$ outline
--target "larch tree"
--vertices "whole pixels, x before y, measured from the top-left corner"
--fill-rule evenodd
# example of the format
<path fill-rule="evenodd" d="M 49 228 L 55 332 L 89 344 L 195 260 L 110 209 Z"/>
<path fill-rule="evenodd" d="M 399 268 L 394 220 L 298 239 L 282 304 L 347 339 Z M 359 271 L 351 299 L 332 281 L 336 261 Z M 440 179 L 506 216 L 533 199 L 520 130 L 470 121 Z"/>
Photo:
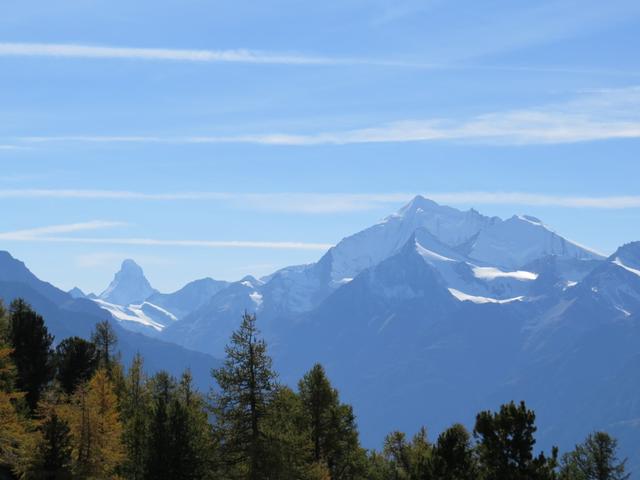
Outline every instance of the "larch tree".
<path fill-rule="evenodd" d="M 228 475 L 255 480 L 270 478 L 266 467 L 267 439 L 264 430 L 264 422 L 268 411 L 268 407 L 276 388 L 276 375 L 272 369 L 272 362 L 267 353 L 266 343 L 259 336 L 259 332 L 256 326 L 256 316 L 244 313 L 240 327 L 232 335 L 230 344 L 225 348 L 226 358 L 222 367 L 212 372 L 219 388 L 213 395 L 213 409 L 215 416 L 215 425 L 218 436 L 221 440 L 220 446 Z"/>
<path fill-rule="evenodd" d="M 110 376 L 114 365 L 115 351 L 117 343 L 117 336 L 110 322 L 106 320 L 97 323 L 91 337 L 91 341 L 95 344 L 97 352 L 99 367 L 106 369 Z"/>
<path fill-rule="evenodd" d="M 118 468 L 124 460 L 125 452 L 122 442 L 122 426 L 119 418 L 117 400 L 112 383 L 105 369 L 99 369 L 89 383 L 81 386 L 77 389 L 70 404 L 63 411 L 63 416 L 68 422 L 71 428 L 73 443 L 73 464 L 74 475 L 83 478 L 116 478 L 116 473 Z"/>

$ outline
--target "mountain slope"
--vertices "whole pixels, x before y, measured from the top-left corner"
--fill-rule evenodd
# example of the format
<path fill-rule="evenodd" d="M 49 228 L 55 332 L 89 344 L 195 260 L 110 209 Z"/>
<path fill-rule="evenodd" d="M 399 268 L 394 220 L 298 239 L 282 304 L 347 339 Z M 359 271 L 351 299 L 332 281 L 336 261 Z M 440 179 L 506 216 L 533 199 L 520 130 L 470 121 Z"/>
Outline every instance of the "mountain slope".
<path fill-rule="evenodd" d="M 0 252 L 0 296 L 7 305 L 15 298 L 23 298 L 32 305 L 34 309 L 44 317 L 47 326 L 58 342 L 67 337 L 75 335 L 89 339 L 96 322 L 110 319 L 109 315 L 92 301 L 87 299 L 74 299 L 68 294 L 39 279 L 29 271 L 23 263 L 15 259 L 7 252 Z M 145 368 L 151 373 L 161 370 L 165 370 L 174 375 L 178 375 L 186 368 L 191 369 L 196 385 L 204 391 L 208 390 L 212 384 L 210 369 L 219 365 L 219 360 L 200 352 L 191 351 L 179 346 L 125 330 L 116 322 L 111 322 L 118 337 L 118 348 L 122 354 L 122 359 L 127 366 L 135 354 L 140 351 L 145 360 Z"/>

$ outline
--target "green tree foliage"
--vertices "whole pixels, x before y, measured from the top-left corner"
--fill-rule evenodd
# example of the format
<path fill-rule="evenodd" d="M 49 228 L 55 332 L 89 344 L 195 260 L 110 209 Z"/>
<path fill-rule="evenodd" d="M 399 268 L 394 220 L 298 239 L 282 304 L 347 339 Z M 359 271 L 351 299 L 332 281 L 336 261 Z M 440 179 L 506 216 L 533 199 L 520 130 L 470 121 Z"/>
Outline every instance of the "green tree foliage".
<path fill-rule="evenodd" d="M 354 415 L 351 406 L 339 403 L 338 393 L 331 385 L 322 366 L 317 364 L 299 381 L 299 390 L 308 429 L 311 435 L 314 462 L 326 464 L 333 480 L 355 478 L 365 474 L 365 455 L 359 444 L 358 433 Z"/>
<path fill-rule="evenodd" d="M 267 469 L 273 477 L 283 480 L 292 480 L 317 478 L 318 473 L 324 466 L 313 461 L 311 438 L 305 424 L 303 413 L 303 407 L 300 397 L 288 387 L 279 387 L 272 397 L 264 423 L 264 432 L 267 439 L 267 459 L 269 463 Z"/>
<path fill-rule="evenodd" d="M 562 459 L 560 475 L 560 480 L 627 480 L 631 475 L 625 472 L 626 459 L 620 461 L 617 457 L 617 441 L 605 432 L 595 432 L 587 436 L 584 442 L 576 446 L 574 450 L 565 454 Z"/>
<path fill-rule="evenodd" d="M 550 460 L 541 452 L 536 458 L 533 451 L 535 443 L 535 413 L 527 408 L 523 401 L 517 406 L 513 401 L 508 404 L 502 405 L 499 412 L 495 413 L 488 411 L 481 412 L 477 417 L 474 431 L 474 435 L 479 439 L 478 450 L 480 465 L 483 477 L 488 480 L 544 480 L 553 478 L 553 471 L 557 454 L 555 448 Z"/>
<path fill-rule="evenodd" d="M 64 392 L 68 394 L 72 394 L 78 385 L 86 382 L 92 377 L 96 370 L 98 363 L 98 357 L 95 345 L 79 337 L 71 337 L 63 340 L 56 348 L 56 378 L 60 384 Z"/>
<path fill-rule="evenodd" d="M 418 433 L 414 436 L 411 442 L 407 441 L 406 435 L 402 432 L 396 431 L 391 433 L 385 438 L 383 450 L 383 458 L 386 464 L 384 478 L 392 480 L 401 480 L 424 479 L 431 478 L 430 473 L 430 460 L 432 453 L 432 447 L 427 439 L 426 429 L 421 428 Z"/>
<path fill-rule="evenodd" d="M 52 380 L 54 373 L 53 351 L 51 347 L 53 339 L 45 325 L 43 317 L 39 315 L 22 299 L 17 299 L 11 302 L 9 332 L 9 338 L 12 349 L 12 358 L 17 370 L 16 385 L 19 390 L 25 392 L 25 399 L 31 410 L 35 410 L 41 394 L 46 385 Z"/>
<path fill-rule="evenodd" d="M 171 460 L 174 471 L 173 479 L 183 479 L 188 480 L 205 478 L 210 468 L 210 459 L 212 451 L 211 430 L 205 408 L 205 401 L 200 394 L 193 390 L 191 373 L 187 370 L 182 376 L 177 386 L 176 393 L 172 401 L 169 419 L 172 445 Z"/>
<path fill-rule="evenodd" d="M 410 476 L 411 465 L 410 462 L 409 447 L 405 433 L 398 431 L 394 431 L 387 435 L 384 441 L 383 454 L 388 464 L 389 478 L 392 480 L 408 480 Z"/>
<path fill-rule="evenodd" d="M 120 400 L 120 409 L 123 422 L 123 441 L 127 454 L 122 470 L 124 477 L 131 480 L 140 480 L 144 478 L 148 440 L 150 431 L 149 426 L 152 411 L 151 402 L 151 397 L 143 367 L 143 359 L 138 353 L 134 358 L 125 378 Z"/>
<path fill-rule="evenodd" d="M 431 464 L 431 476 L 436 479 L 443 480 L 475 480 L 478 476 L 477 468 L 474 456 L 474 452 L 470 435 L 463 425 L 456 424 L 451 427 L 440 434 L 433 449 Z"/>
<path fill-rule="evenodd" d="M 47 413 L 39 428 L 41 435 L 36 448 L 35 458 L 29 472 L 28 477 L 49 480 L 63 480 L 72 478 L 72 444 L 71 431 L 67 422 L 58 416 L 57 412 L 53 409 Z"/>
<path fill-rule="evenodd" d="M 146 456 L 146 467 L 142 478 L 184 480 L 207 478 L 211 470 L 210 459 L 212 455 L 212 435 L 205 408 L 205 402 L 201 395 L 193 390 L 190 372 L 185 372 L 178 383 L 165 372 L 160 372 L 152 378 L 152 398 L 151 419 L 148 429 Z"/>
<path fill-rule="evenodd" d="M 169 410 L 175 384 L 166 372 L 160 372 L 153 377 L 151 382 L 152 396 L 152 411 L 149 430 L 150 436 L 147 447 L 145 478 L 161 480 L 164 479 L 171 479 L 170 452 L 171 444 L 170 440 L 169 419 Z"/>
<path fill-rule="evenodd" d="M 232 334 L 231 343 L 225 348 L 226 358 L 223 366 L 212 373 L 220 389 L 213 396 L 213 410 L 216 417 L 216 429 L 220 440 L 221 455 L 224 460 L 224 467 L 228 476 L 255 480 L 269 478 L 266 464 L 268 448 L 264 427 L 264 421 L 268 411 L 268 407 L 276 388 L 276 376 L 272 368 L 272 362 L 266 351 L 266 343 L 259 336 L 255 315 L 244 313 L 240 327 Z"/>

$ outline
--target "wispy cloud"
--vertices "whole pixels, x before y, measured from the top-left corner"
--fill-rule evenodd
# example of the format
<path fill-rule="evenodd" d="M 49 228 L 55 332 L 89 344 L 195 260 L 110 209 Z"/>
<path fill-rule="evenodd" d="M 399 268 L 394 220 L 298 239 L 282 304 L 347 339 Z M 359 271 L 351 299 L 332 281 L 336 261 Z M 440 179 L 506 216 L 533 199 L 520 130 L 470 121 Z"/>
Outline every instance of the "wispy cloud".
<path fill-rule="evenodd" d="M 9 232 L 0 233 L 0 240 L 32 240 L 41 238 L 46 235 L 65 234 L 78 232 L 96 230 L 110 228 L 127 225 L 122 222 L 95 220 L 93 221 L 69 224 L 54 225 L 13 231 Z"/>
<path fill-rule="evenodd" d="M 0 189 L 0 199 L 49 199 L 135 201 L 182 202 L 196 201 L 207 202 L 220 202 L 235 208 L 264 211 L 289 213 L 325 214 L 383 209 L 389 209 L 409 201 L 414 197 L 415 193 L 398 192 L 384 193 L 267 193 L 235 192 L 170 192 L 156 193 L 129 191 L 106 190 L 56 189 Z M 640 195 L 581 196 L 571 195 L 556 195 L 544 193 L 514 192 L 461 191 L 463 192 L 420 192 L 421 195 L 443 204 L 458 205 L 489 205 L 544 206 L 571 208 L 618 209 L 640 208 Z M 95 224 L 91 222 L 80 226 Z"/>
<path fill-rule="evenodd" d="M 290 250 L 326 250 L 333 244 L 285 241 L 279 242 L 260 241 L 210 240 L 174 240 L 147 238 L 132 238 L 86 237 L 59 236 L 58 234 L 70 233 L 108 228 L 125 225 L 121 222 L 111 222 L 98 220 L 81 223 L 47 226 L 1 233 L 0 240 L 30 242 L 80 244 L 103 245 L 148 246 L 169 247 L 192 247 L 215 248 L 244 248 Z"/>
<path fill-rule="evenodd" d="M 47 43 L 26 43 L 0 42 L 0 57 L 44 57 L 59 58 L 164 61 L 177 62 L 223 63 L 305 66 L 357 66 L 390 67 L 436 70 L 490 70 L 510 72 L 536 72 L 582 74 L 613 76 L 640 76 L 640 72 L 607 68 L 565 67 L 538 65 L 496 65 L 486 64 L 429 62 L 414 60 L 386 58 L 337 57 L 299 53 L 270 52 L 249 49 L 207 50 L 158 48 L 141 48 L 137 47 Z"/>
<path fill-rule="evenodd" d="M 411 66 L 412 64 L 392 61 L 371 59 L 327 57 L 292 53 L 276 53 L 245 49 L 221 50 L 206 50 L 128 47 L 46 43 L 0 43 L 0 56 L 39 57 L 140 60 L 223 63 L 268 64 L 293 65 L 338 65 L 361 64 L 388 66 Z"/>
<path fill-rule="evenodd" d="M 287 146 L 343 145 L 348 144 L 450 141 L 512 145 L 557 144 L 614 139 L 640 138 L 640 85 L 621 89 L 606 89 L 581 93 L 574 99 L 560 103 L 523 109 L 488 113 L 465 119 L 444 118 L 396 121 L 377 126 L 339 131 L 330 131 L 314 133 L 278 133 L 199 136 L 39 136 L 23 137 L 12 140 L 29 144 L 52 142 L 87 143 L 158 143 L 197 144 L 240 143 Z"/>

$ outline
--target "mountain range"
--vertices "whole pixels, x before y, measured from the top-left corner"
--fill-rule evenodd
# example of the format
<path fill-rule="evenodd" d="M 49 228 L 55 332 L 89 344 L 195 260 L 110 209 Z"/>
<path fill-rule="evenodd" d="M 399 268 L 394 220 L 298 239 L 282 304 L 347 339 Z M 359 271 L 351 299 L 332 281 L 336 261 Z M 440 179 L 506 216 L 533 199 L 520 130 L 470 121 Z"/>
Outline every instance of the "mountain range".
<path fill-rule="evenodd" d="M 546 449 L 552 441 L 567 450 L 593 429 L 607 430 L 617 437 L 632 469 L 640 467 L 640 241 L 623 245 L 612 256 L 604 256 L 559 235 L 537 218 L 521 214 L 507 219 L 485 216 L 474 210 L 462 211 L 417 196 L 407 205 L 375 225 L 341 240 L 315 263 L 284 268 L 262 278 L 247 277 L 235 282 L 199 279 L 169 294 L 156 291 L 133 260 L 125 260 L 109 286 L 100 295 L 86 295 L 78 288 L 66 293 L 29 276 L 28 270 L 6 255 L 0 258 L 0 297 L 13 298 L 21 292 L 28 300 L 44 298 L 55 307 L 43 313 L 59 332 L 76 332 L 96 318 L 110 316 L 125 342 L 140 342 L 162 350 L 176 365 L 212 364 L 224 355 L 224 347 L 244 311 L 255 312 L 283 382 L 293 384 L 314 362 L 322 362 L 344 399 L 354 405 L 365 446 L 379 447 L 385 434 L 395 429 L 411 432 L 425 424 L 434 434 L 457 420 L 471 425 L 475 411 L 495 408 L 506 401 L 523 399 L 538 412 L 539 444 Z M 204 385 L 208 380 L 202 371 L 194 373 Z"/>

